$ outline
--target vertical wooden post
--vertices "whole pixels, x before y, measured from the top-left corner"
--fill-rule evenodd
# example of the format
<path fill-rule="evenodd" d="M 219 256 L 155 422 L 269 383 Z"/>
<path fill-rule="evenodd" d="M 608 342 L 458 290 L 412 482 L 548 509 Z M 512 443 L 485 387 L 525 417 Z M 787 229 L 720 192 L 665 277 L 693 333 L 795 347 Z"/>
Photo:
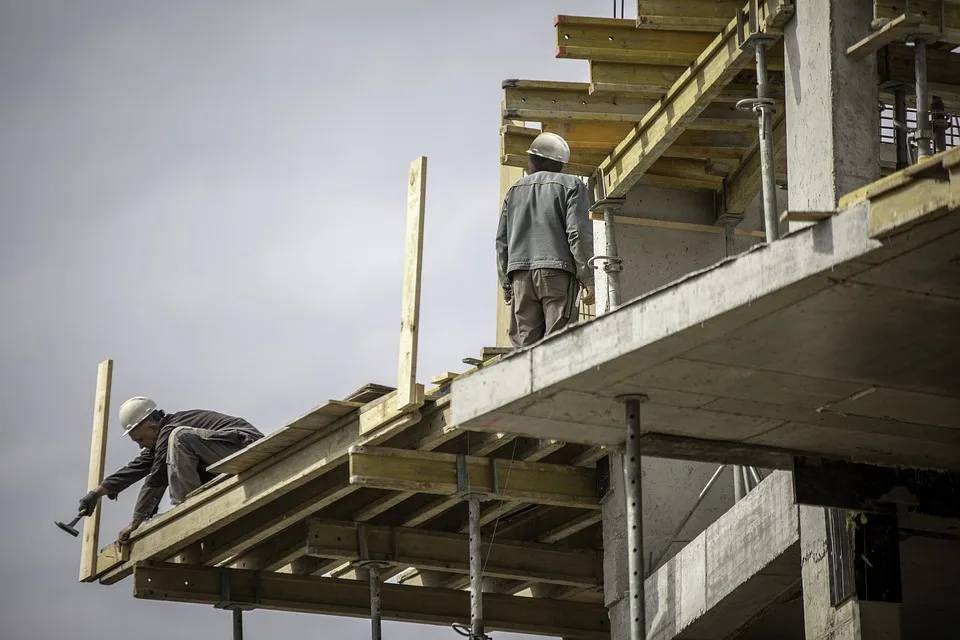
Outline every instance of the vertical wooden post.
<path fill-rule="evenodd" d="M 423 242 L 423 228 L 425 212 L 425 196 L 427 165 L 427 157 L 421 156 L 411 163 L 409 170 L 404 277 L 401 318 L 401 329 L 396 409 L 402 410 L 420 403 L 416 379 L 420 300 Z"/>
<path fill-rule="evenodd" d="M 103 479 L 110 406 L 110 399 L 112 379 L 113 361 L 108 359 L 100 363 L 98 369 L 88 477 L 88 491 L 95 489 Z M 98 544 L 101 510 L 99 504 L 91 516 L 83 518 L 83 532 L 79 581 L 84 582 L 94 579 L 97 574 L 97 566 Z"/>
<path fill-rule="evenodd" d="M 500 283 L 498 281 L 496 299 L 496 326 L 495 345 L 501 347 L 510 347 L 509 330 L 512 314 L 512 308 L 504 304 Z M 502 212 L 503 202 L 507 192 L 524 174 L 524 168 L 500 165 L 500 185 L 498 205 L 496 211 L 498 219 Z M 504 120 L 502 124 L 524 125 L 520 121 Z M 489 246 L 493 246 L 493 238 Z"/>

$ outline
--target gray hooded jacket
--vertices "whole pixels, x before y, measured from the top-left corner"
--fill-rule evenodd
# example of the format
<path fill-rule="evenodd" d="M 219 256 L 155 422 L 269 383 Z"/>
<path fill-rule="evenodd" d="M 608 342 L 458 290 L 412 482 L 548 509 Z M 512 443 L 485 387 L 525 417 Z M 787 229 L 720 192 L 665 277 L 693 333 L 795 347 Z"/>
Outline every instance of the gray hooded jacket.
<path fill-rule="evenodd" d="M 594 286 L 594 273 L 586 263 L 593 253 L 593 240 L 592 223 L 589 217 L 589 194 L 583 182 L 575 176 L 554 172 L 540 171 L 519 179 L 506 193 L 500 218 L 496 241 L 498 276 L 503 289 L 510 289 L 510 272 L 545 268 L 560 269 L 573 273 L 583 286 Z"/>

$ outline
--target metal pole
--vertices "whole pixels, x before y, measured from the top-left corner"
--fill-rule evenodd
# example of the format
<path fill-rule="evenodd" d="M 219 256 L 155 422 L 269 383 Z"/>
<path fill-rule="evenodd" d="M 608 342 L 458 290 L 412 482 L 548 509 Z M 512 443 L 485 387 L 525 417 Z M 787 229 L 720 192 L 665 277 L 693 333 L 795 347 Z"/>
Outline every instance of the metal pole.
<path fill-rule="evenodd" d="M 630 640 L 646 640 L 645 614 L 643 528 L 642 489 L 642 476 L 640 442 L 640 402 L 646 398 L 639 396 L 629 396 L 624 398 L 626 405 L 626 420 L 627 432 L 624 468 L 627 507 L 626 511 L 628 531 L 628 559 L 630 606 Z"/>
<path fill-rule="evenodd" d="M 759 143 L 761 166 L 765 228 L 767 244 L 780 238 L 776 190 L 776 181 L 773 150 L 772 129 L 773 102 L 770 98 L 769 86 L 767 77 L 766 44 L 761 40 L 755 45 L 756 54 L 758 102 L 755 109 L 759 117 L 760 138 Z"/>
<path fill-rule="evenodd" d="M 682 520 L 678 524 L 668 541 L 658 556 L 651 564 L 651 572 L 656 570 L 668 552 L 670 547 L 680 534 L 693 515 L 702 503 L 708 493 L 720 477 L 727 465 L 720 465 L 702 489 L 694 503 Z"/>
<path fill-rule="evenodd" d="M 480 502 L 478 496 L 470 496 L 468 501 L 469 505 L 469 557 L 470 579 L 471 625 L 470 636 L 471 640 L 479 640 L 485 638 L 483 615 L 482 577 L 482 566 L 480 524 Z"/>
<path fill-rule="evenodd" d="M 906 95 L 906 89 L 902 85 L 894 89 L 894 132 L 896 147 L 896 169 L 900 170 L 909 166 L 909 152 L 906 125 L 907 118 Z"/>
<path fill-rule="evenodd" d="M 745 490 L 745 494 L 748 494 L 754 487 L 747 466 L 741 466 L 740 468 L 743 478 L 743 482 Z"/>
<path fill-rule="evenodd" d="M 604 209 L 603 215 L 606 244 L 605 252 L 607 257 L 614 258 L 619 258 L 618 253 L 615 230 L 614 214 L 609 207 Z M 607 303 L 607 311 L 610 311 L 619 306 L 621 301 L 620 294 L 620 274 L 619 269 L 606 269 L 608 286 Z"/>
<path fill-rule="evenodd" d="M 738 465 L 732 467 L 733 472 L 734 490 L 735 502 L 739 502 L 744 497 L 746 492 L 744 486 L 743 477 L 740 466 Z"/>
<path fill-rule="evenodd" d="M 367 569 L 369 578 L 370 588 L 371 628 L 371 634 L 372 640 L 381 640 L 381 579 L 380 568 L 375 565 L 370 565 Z"/>
<path fill-rule="evenodd" d="M 945 106 L 942 97 L 935 95 L 932 99 L 932 104 L 930 116 L 931 122 L 931 127 L 933 132 L 934 152 L 939 153 L 947 150 L 946 136 L 949 125 L 949 120 L 945 110 Z"/>
<path fill-rule="evenodd" d="M 736 227 L 732 224 L 726 224 L 724 227 L 725 251 L 725 256 L 729 257 L 735 254 L 736 250 L 735 243 L 735 231 Z"/>
<path fill-rule="evenodd" d="M 932 155 L 929 114 L 929 99 L 927 77 L 927 66 L 926 43 L 921 37 L 913 39 L 915 55 L 916 107 L 916 124 L 917 128 L 916 137 L 919 159 Z"/>
<path fill-rule="evenodd" d="M 747 467 L 753 482 L 753 486 L 755 487 L 759 485 L 763 479 L 759 472 L 756 468 L 751 466 L 752 467 Z"/>
<path fill-rule="evenodd" d="M 243 640 L 243 632 L 242 609 L 233 609 L 232 614 L 233 640 Z"/>

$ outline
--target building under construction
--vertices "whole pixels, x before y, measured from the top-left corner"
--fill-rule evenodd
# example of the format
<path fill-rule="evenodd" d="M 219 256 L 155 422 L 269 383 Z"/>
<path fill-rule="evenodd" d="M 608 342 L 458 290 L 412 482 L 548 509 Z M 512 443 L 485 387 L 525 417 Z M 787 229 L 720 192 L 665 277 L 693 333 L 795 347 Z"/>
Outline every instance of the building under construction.
<path fill-rule="evenodd" d="M 419 383 L 416 365 L 426 159 L 411 164 L 398 383 L 368 385 L 343 400 L 329 401 L 209 469 L 216 476 L 182 504 L 146 522 L 125 545 L 98 546 L 99 512 L 84 520 L 80 580 L 110 584 L 129 579 L 138 598 L 202 604 L 232 610 L 235 637 L 242 637 L 243 611 L 261 608 L 370 618 L 373 637 L 380 638 L 380 619 L 447 625 L 476 640 L 498 629 L 578 640 L 821 638 L 956 638 L 960 615 L 955 594 L 960 567 L 960 146 L 960 0 L 639 0 L 637 19 L 553 15 L 558 57 L 588 61 L 589 83 L 517 79 L 502 84 L 501 190 L 522 176 L 526 149 L 540 131 L 559 132 L 572 146 L 567 171 L 584 177 L 593 195 L 597 300 L 573 326 L 519 352 L 507 349 L 505 306 L 497 319 L 497 345 L 463 360 L 466 368 Z M 100 368 L 91 458 L 90 486 L 102 480 L 111 368 L 108 360 Z"/>

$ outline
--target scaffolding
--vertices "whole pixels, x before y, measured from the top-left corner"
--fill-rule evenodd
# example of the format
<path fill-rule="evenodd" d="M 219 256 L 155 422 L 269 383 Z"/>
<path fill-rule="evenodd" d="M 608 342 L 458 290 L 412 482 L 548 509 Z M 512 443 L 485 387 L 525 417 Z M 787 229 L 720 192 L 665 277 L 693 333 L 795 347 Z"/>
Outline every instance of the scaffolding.
<path fill-rule="evenodd" d="M 610 638 L 600 547 L 601 505 L 612 483 L 611 453 L 622 453 L 626 509 L 631 640 L 648 637 L 647 582 L 668 569 L 670 548 L 725 470 L 730 469 L 743 510 L 757 508 L 749 495 L 763 483 L 781 501 L 785 484 L 764 470 L 792 469 L 800 453 L 854 459 L 860 454 L 841 438 L 801 447 L 813 428 L 772 443 L 731 436 L 750 422 L 775 421 L 774 415 L 750 415 L 745 401 L 727 412 L 672 406 L 662 397 L 671 377 L 621 393 L 593 397 L 582 407 L 560 381 L 590 381 L 590 389 L 612 388 L 638 372 L 623 364 L 617 381 L 603 367 L 628 362 L 669 341 L 706 348 L 709 340 L 689 337 L 697 325 L 714 327 L 711 339 L 722 340 L 730 328 L 785 312 L 803 298 L 796 293 L 827 268 L 855 276 L 857 259 L 879 264 L 905 256 L 932 232 L 954 231 L 960 202 L 960 118 L 960 58 L 937 43 L 960 44 L 960 26 L 943 11 L 937 20 L 889 14 L 889 3 L 877 2 L 875 34 L 850 48 L 850 56 L 878 55 L 882 143 L 895 149 L 881 180 L 843 198 L 833 212 L 779 212 L 776 191 L 786 185 L 783 28 L 795 12 L 791 1 L 712 2 L 639 2 L 638 20 L 557 16 L 557 57 L 589 60 L 590 83 L 514 80 L 505 81 L 500 163 L 508 170 L 525 166 L 524 150 L 541 131 L 557 131 L 569 141 L 573 156 L 564 170 L 586 178 L 595 199 L 591 217 L 604 225 L 606 246 L 590 263 L 606 276 L 602 308 L 581 307 L 579 324 L 527 351 L 486 348 L 465 372 L 437 375 L 430 390 L 417 382 L 420 284 L 425 216 L 426 157 L 411 163 L 397 386 L 370 384 L 341 400 L 330 400 L 207 470 L 218 475 L 177 507 L 147 522 L 125 543 L 98 548 L 99 509 L 84 521 L 80 580 L 111 585 L 132 575 L 135 598 L 207 604 L 232 611 L 234 639 L 243 638 L 243 611 L 262 608 L 370 618 L 373 640 L 381 639 L 383 619 L 448 625 L 473 640 L 499 630 L 590 640 Z M 727 235 L 727 257 L 722 263 L 633 301 L 622 300 L 616 230 L 620 223 Z M 718 466 L 666 544 L 655 556 L 643 544 L 642 458 L 646 456 L 717 462 Z M 716 225 L 620 216 L 625 196 L 636 184 L 712 193 L 716 204 Z M 583 351 L 639 312 L 683 318 L 660 335 L 626 339 L 605 353 Z M 99 370 L 89 480 L 92 487 L 102 481 L 112 362 Z M 824 253 L 810 234 L 781 237 L 782 222 L 820 222 L 847 245 Z M 912 443 L 908 461 L 950 467 L 946 452 Z M 762 200 L 764 229 L 740 229 L 749 201 Z M 763 294 L 746 299 L 723 281 L 764 282 Z M 732 242 L 737 235 L 765 241 L 759 249 L 736 257 Z M 538 405 L 569 399 L 563 418 L 537 413 Z M 532 352 L 567 368 L 540 376 Z M 674 310 L 664 295 L 711 303 Z M 903 461 L 902 451 L 875 454 L 881 462 Z M 720 437 L 705 437 L 703 424 L 720 423 Z M 710 389 L 709 375 L 693 367 L 691 376 Z M 878 245 L 897 237 L 896 252 Z M 610 405 L 622 419 L 605 422 Z M 910 63 L 916 74 L 908 79 L 902 69 Z M 517 175 L 505 170 L 502 187 Z"/>

